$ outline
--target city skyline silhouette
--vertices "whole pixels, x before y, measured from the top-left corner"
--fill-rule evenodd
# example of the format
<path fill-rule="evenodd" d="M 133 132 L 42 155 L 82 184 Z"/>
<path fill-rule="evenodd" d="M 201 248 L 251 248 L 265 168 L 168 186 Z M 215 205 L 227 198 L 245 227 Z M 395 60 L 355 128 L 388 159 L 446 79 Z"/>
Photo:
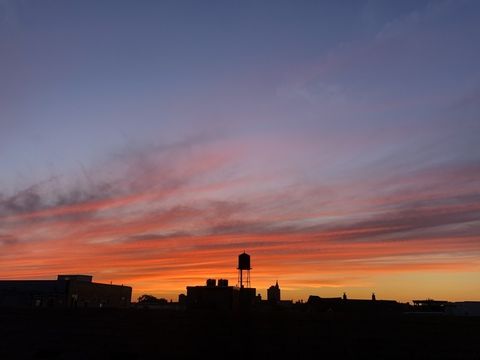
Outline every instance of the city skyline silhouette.
<path fill-rule="evenodd" d="M 151 293 L 145 293 L 132 299 L 133 287 L 122 284 L 104 284 L 92 281 L 94 276 L 85 274 L 59 274 L 55 280 L 41 279 L 28 279 L 0 280 L 0 307 L 12 308 L 21 307 L 31 308 L 54 307 L 77 308 L 77 307 L 94 308 L 112 307 L 117 308 L 128 308 L 132 306 L 170 308 L 178 310 L 201 309 L 233 310 L 237 311 L 242 308 L 242 303 L 249 309 L 256 309 L 263 304 L 273 305 L 302 306 L 305 302 L 312 306 L 319 306 L 323 311 L 335 308 L 338 312 L 354 308 L 358 311 L 367 313 L 373 309 L 380 311 L 391 311 L 408 313 L 415 310 L 449 314 L 480 314 L 480 301 L 469 301 L 465 299 L 456 302 L 437 299 L 427 296 L 422 300 L 414 299 L 402 303 L 394 299 L 379 299 L 373 291 L 370 298 L 350 298 L 345 291 L 341 296 L 326 296 L 320 293 L 310 293 L 307 299 L 293 299 L 282 297 L 282 292 L 277 279 L 273 285 L 261 290 L 251 285 L 251 256 L 245 250 L 237 256 L 237 282 L 234 284 L 224 277 L 208 277 L 203 284 L 193 284 L 185 285 L 186 292 L 180 292 L 175 299 L 169 298 L 157 297 Z M 364 307 L 358 307 L 362 302 Z M 371 304 L 366 306 L 368 300 Z"/>

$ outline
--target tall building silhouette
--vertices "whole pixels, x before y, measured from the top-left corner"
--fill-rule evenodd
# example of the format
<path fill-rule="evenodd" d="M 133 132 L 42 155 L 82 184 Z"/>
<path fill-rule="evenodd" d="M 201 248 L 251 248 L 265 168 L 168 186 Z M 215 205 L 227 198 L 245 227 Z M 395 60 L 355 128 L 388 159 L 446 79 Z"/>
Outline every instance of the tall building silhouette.
<path fill-rule="evenodd" d="M 276 280 L 276 284 L 271 286 L 267 289 L 267 300 L 272 303 L 280 303 L 281 299 L 281 291 L 277 281 Z"/>

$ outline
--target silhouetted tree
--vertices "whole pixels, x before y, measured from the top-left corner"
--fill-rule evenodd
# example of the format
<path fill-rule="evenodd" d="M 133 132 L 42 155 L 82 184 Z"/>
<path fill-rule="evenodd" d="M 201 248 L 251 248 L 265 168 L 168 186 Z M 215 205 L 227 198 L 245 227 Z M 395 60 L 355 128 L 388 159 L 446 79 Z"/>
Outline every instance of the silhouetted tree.
<path fill-rule="evenodd" d="M 158 305 L 167 304 L 168 302 L 166 299 L 162 298 L 158 298 L 152 295 L 146 294 L 142 294 L 138 299 L 138 303 L 141 304 L 145 304 Z"/>

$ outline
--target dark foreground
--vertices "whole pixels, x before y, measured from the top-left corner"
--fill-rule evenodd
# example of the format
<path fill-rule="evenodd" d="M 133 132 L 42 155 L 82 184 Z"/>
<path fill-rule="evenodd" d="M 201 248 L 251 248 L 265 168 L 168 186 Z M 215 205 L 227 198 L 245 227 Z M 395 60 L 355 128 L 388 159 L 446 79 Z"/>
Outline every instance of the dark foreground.
<path fill-rule="evenodd" d="M 313 314 L 301 312 L 284 312 L 262 313 L 241 317 L 229 314 L 217 314 L 174 312 L 158 310 L 108 310 L 70 310 L 50 309 L 14 310 L 0 309 L 0 359 L 173 359 L 177 358 L 274 359 L 278 358 L 307 359 L 480 359 L 480 318 L 464 318 L 437 316 L 414 316 L 402 315 L 376 316 L 337 314 Z"/>

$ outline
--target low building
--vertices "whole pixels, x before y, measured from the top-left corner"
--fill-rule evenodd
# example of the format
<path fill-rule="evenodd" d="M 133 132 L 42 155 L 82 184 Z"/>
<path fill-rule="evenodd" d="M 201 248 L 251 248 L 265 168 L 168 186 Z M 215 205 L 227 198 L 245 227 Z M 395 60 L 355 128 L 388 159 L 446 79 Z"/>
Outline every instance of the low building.
<path fill-rule="evenodd" d="M 450 315 L 459 316 L 473 316 L 480 317 L 480 302 L 476 301 L 463 301 L 461 302 L 456 302 L 450 303 L 446 305 L 446 313 Z"/>
<path fill-rule="evenodd" d="M 226 311 L 243 309 L 248 308 L 255 303 L 256 295 L 256 289 L 252 288 L 243 288 L 228 285 L 228 280 L 220 279 L 217 284 L 216 279 L 208 279 L 205 286 L 187 286 L 187 294 L 185 299 L 186 309 L 218 310 L 226 310 Z"/>
<path fill-rule="evenodd" d="M 73 308 L 78 307 L 99 308 L 103 307 L 122 308 L 130 306 L 132 291 L 130 286 L 96 283 L 92 282 L 92 276 L 86 275 L 58 275 L 57 280 L 0 280 L 0 307 L 62 307 Z"/>
<path fill-rule="evenodd" d="M 412 300 L 413 304 L 413 312 L 422 313 L 445 313 L 446 306 L 450 303 L 448 301 L 442 300 L 425 299 L 423 300 Z"/>
<path fill-rule="evenodd" d="M 347 299 L 346 296 L 331 298 L 324 298 L 314 295 L 310 295 L 307 304 L 310 311 L 323 312 L 331 312 L 362 313 L 395 312 L 399 313 L 407 310 L 409 308 L 405 305 L 393 300 L 377 300 L 355 299 Z"/>

